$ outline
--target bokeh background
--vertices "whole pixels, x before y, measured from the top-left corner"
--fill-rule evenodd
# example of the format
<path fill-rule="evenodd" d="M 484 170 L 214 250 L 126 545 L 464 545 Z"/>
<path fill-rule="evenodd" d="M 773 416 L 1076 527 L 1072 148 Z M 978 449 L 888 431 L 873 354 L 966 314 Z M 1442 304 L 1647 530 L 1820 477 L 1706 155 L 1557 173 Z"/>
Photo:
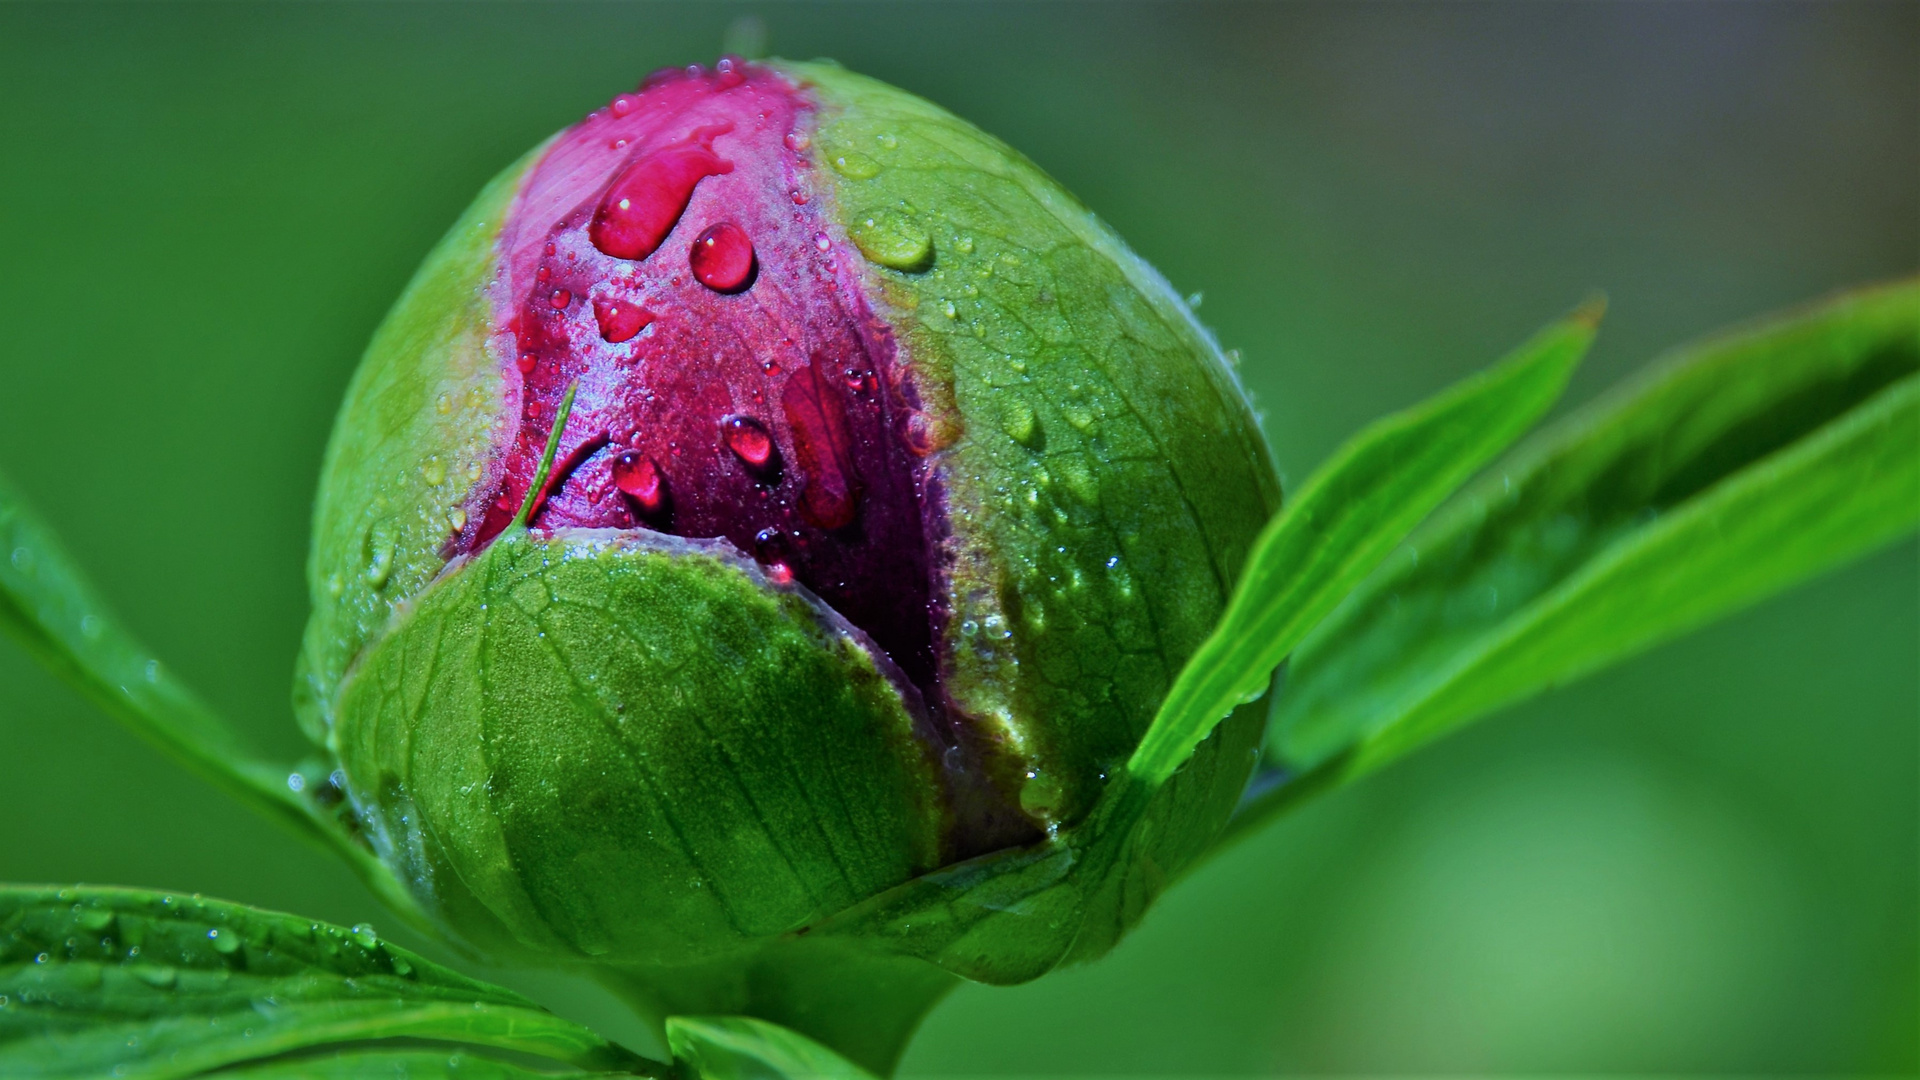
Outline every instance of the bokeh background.
<path fill-rule="evenodd" d="M 309 498 L 333 410 L 368 334 L 426 250 L 492 172 L 656 66 L 712 59 L 733 20 L 755 13 L 778 54 L 833 57 L 933 99 L 1007 139 L 1076 191 L 1185 291 L 1204 293 L 1201 315 L 1235 348 L 1286 473 L 1296 482 L 1351 429 L 1486 362 L 1598 286 L 1613 299 L 1600 344 L 1571 394 L 1581 400 L 1670 345 L 1725 323 L 1920 265 L 1920 4 L 1838 2 L 1273 5 L 414 5 L 0 6 L 0 464 L 62 533 L 138 632 L 274 752 L 301 750 L 285 702 L 300 625 Z M 1502 715 L 1280 823 L 1186 881 L 1110 959 L 1015 989 L 963 988 L 936 1011 L 904 1064 L 906 1075 L 1338 1072 L 1911 1072 L 1920 1067 L 1920 582 L 1911 541 L 1697 635 Z M 0 880 L 145 884 L 394 928 L 345 871 L 244 812 L 121 732 L 7 645 L 0 645 Z M 490 973 L 644 1047 L 647 1036 L 603 994 L 561 976 Z"/>

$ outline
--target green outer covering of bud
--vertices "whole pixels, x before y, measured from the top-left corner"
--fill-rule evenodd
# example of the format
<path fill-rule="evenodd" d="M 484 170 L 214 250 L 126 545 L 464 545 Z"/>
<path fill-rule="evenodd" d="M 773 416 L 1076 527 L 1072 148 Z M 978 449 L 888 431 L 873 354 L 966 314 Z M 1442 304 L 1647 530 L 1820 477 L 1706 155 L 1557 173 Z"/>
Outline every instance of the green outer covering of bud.
<path fill-rule="evenodd" d="M 989 932 L 933 949 L 883 927 L 890 898 L 952 858 L 951 815 L 911 688 L 861 634 L 806 591 L 773 580 L 724 541 L 685 540 L 644 530 L 509 529 L 476 555 L 447 559 L 451 539 L 493 499 L 518 404 L 512 337 L 496 327 L 502 233 L 543 147 L 494 180 L 426 262 L 374 339 L 348 393 L 323 469 L 309 579 L 314 604 L 295 694 L 305 728 L 337 754 L 374 843 L 449 931 L 488 951 L 597 964 L 634 994 L 676 1011 L 750 1012 L 799 1025 L 881 1069 L 950 978 L 919 963 L 1003 983 L 1104 951 L 1223 826 L 1255 758 L 1265 703 L 1241 708 L 1154 799 L 1122 873 L 1082 896 L 1049 843 L 940 870 L 942 886 L 980 897 L 1033 891 L 1014 877 L 1053 874 L 1051 919 L 1031 941 Z M 1054 182 L 1008 147 L 928 103 L 828 65 L 777 64 L 811 102 L 814 191 L 844 252 L 867 256 L 857 280 L 918 396 L 941 495 L 941 692 L 990 749 L 986 765 L 1046 832 L 1082 820 L 1146 728 L 1173 678 L 1219 617 L 1250 544 L 1281 501 L 1277 475 L 1250 408 L 1216 346 L 1165 282 Z M 822 1007 L 863 977 L 895 1000 L 871 1009 Z M 835 1026 L 886 1028 L 870 1039 Z"/>
<path fill-rule="evenodd" d="M 1021 801 L 1052 803 L 1055 820 L 1076 821 L 1145 731 L 1178 669 L 1213 628 L 1254 537 L 1281 504 L 1278 476 L 1250 408 L 1216 345 L 1165 281 L 1063 189 L 1010 147 L 925 101 L 864 77 L 823 65 L 794 65 L 795 74 L 819 87 L 822 112 L 816 143 L 831 168 L 840 215 L 853 231 L 879 226 L 929 236 L 934 254 L 927 272 L 875 271 L 876 302 L 910 357 L 922 395 L 955 426 L 945 468 L 953 537 L 950 695 L 1038 764 L 1035 789 Z"/>
<path fill-rule="evenodd" d="M 451 923 L 469 934 L 497 919 L 513 940 L 543 952 L 672 965 L 709 960 L 833 912 L 935 865 L 940 819 L 934 765 L 915 738 L 898 694 L 845 623 L 798 592 L 773 590 L 757 566 L 725 545 L 606 530 L 562 530 L 540 541 L 517 529 L 407 603 L 406 629 L 375 644 L 342 697 L 341 761 L 380 806 L 381 844 Z"/>
<path fill-rule="evenodd" d="M 313 607 L 296 673 L 293 702 L 304 731 L 317 743 L 328 744 L 337 695 L 349 665 L 389 621 L 399 600 L 416 594 L 446 566 L 443 548 L 461 516 L 473 513 L 471 494 L 493 475 L 495 447 L 505 426 L 505 367 L 489 349 L 492 311 L 487 289 L 498 234 L 519 184 L 545 147 L 533 150 L 490 182 L 425 261 L 376 332 L 350 384 L 323 461 L 307 573 Z"/>

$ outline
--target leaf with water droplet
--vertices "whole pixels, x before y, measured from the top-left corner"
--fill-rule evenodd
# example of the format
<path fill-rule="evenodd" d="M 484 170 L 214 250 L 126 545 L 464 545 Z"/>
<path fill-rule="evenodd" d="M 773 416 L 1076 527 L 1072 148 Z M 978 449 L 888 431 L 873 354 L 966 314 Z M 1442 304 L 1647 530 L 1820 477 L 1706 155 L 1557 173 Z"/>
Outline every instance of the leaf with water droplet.
<path fill-rule="evenodd" d="M 0 925 L 11 929 L 0 942 L 0 1001 L 33 999 L 32 1009 L 0 1009 L 0 1074 L 12 1078 L 108 1076 L 119 1066 L 139 1075 L 363 1075 L 376 1059 L 347 1060 L 380 1040 L 407 1040 L 456 1047 L 482 1066 L 501 1054 L 619 1075 L 661 1075 L 666 1067 L 637 1057 L 505 989 L 478 982 L 400 949 L 324 951 L 306 919 L 210 900 L 183 900 L 135 890 L 82 888 L 70 891 L 0 886 Z M 106 912 L 123 926 L 138 927 L 147 944 L 135 957 L 67 950 L 64 943 L 97 912 Z M 287 1074 L 257 1072 L 249 1064 L 275 1061 L 294 1053 L 303 1067 Z M 262 945 L 244 964 L 234 961 L 241 940 Z M 475 1076 L 518 1076 L 521 1072 L 475 1072 Z"/>

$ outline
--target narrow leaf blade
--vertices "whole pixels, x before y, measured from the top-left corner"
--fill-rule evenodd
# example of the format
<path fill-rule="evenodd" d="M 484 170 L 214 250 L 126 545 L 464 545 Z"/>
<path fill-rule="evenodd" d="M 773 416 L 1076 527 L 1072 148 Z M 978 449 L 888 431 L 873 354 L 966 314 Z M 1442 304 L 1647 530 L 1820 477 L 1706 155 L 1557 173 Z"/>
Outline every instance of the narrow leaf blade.
<path fill-rule="evenodd" d="M 1129 774 L 1151 785 L 1162 784 L 1231 709 L 1266 692 L 1274 668 L 1436 505 L 1537 421 L 1557 399 L 1592 340 L 1601 309 L 1594 302 L 1547 328 L 1498 364 L 1409 409 L 1371 424 L 1335 453 L 1257 539 L 1225 615 L 1181 673 L 1128 764 Z"/>
<path fill-rule="evenodd" d="M 874 1076 L 820 1044 L 780 1025 L 744 1016 L 701 1017 L 677 1016 L 665 1020 L 667 1038 L 677 1063 L 685 1064 L 699 1080 L 875 1080 Z"/>
<path fill-rule="evenodd" d="M 1864 553 L 1912 530 L 1920 518 L 1920 375 L 1902 381 L 1800 443 L 1728 479 L 1709 493 L 1616 543 L 1564 582 L 1466 651 L 1398 719 L 1363 742 L 1343 770 L 1351 778 L 1377 768 L 1477 716 L 1656 644 Z"/>
<path fill-rule="evenodd" d="M 581 1068 L 656 1071 L 650 1064 L 509 991 L 469 978 L 378 939 L 365 927 L 349 930 L 292 916 L 220 902 L 123 889 L 0 886 L 0 1075 L 24 1078 L 82 1076 L 181 1077 L 292 1053 L 358 1049 L 374 1040 L 404 1039 L 525 1054 Z"/>
<path fill-rule="evenodd" d="M 219 716 L 121 625 L 49 528 L 32 513 L 4 478 L 0 478 L 0 627 L 55 674 L 87 696 L 121 724 L 267 818 L 342 856 L 383 900 L 417 921 L 412 900 L 366 847 L 359 845 L 286 785 L 289 770 L 258 758 L 232 726 Z"/>
<path fill-rule="evenodd" d="M 1909 385 L 1920 366 L 1920 283 L 1910 281 L 1853 295 L 1683 351 L 1539 435 L 1449 502 L 1299 647 L 1270 737 L 1269 754 L 1296 771 L 1327 765 L 1342 777 L 1354 777 L 1494 708 L 1569 679 L 1770 594 L 1910 531 L 1920 514 Z"/>

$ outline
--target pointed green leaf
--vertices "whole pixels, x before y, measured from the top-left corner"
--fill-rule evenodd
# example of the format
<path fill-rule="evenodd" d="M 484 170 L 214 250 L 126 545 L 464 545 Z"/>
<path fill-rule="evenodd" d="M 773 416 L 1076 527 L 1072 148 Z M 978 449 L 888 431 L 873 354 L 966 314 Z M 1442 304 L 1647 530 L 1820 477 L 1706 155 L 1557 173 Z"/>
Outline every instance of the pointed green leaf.
<path fill-rule="evenodd" d="M 1326 763 L 1339 780 L 1362 774 L 1475 717 L 1659 642 L 1895 539 L 1920 522 L 1920 282 L 1858 293 L 1685 351 L 1536 437 L 1449 503 L 1299 648 L 1271 737 L 1270 752 L 1296 770 Z"/>
<path fill-rule="evenodd" d="M 647 1074 L 551 1068 L 508 1061 L 470 1052 L 437 1050 L 352 1049 L 293 1055 L 221 1070 L 216 1075 L 224 1080 L 358 1080 L 375 1076 L 383 1080 L 625 1080 Z"/>
<path fill-rule="evenodd" d="M 260 759 L 233 728 L 124 629 L 53 534 L 27 507 L 14 490 L 0 477 L 0 626 L 45 666 L 96 703 L 117 721 L 261 814 L 345 858 L 375 893 L 404 913 L 411 913 L 414 905 L 372 853 L 287 786 L 288 769 Z"/>
<path fill-rule="evenodd" d="M 410 1039 L 389 1049 L 418 1049 L 420 1041 L 446 1046 L 439 1056 L 525 1055 L 587 1070 L 620 1070 L 658 1076 L 660 1068 L 504 989 L 471 979 L 381 940 L 366 926 L 349 929 L 234 904 L 124 889 L 0 886 L 0 1075 L 11 1077 L 180 1077 L 290 1054 L 318 1054 L 317 1062 L 381 1048 L 374 1040 Z M 483 1071 L 416 1075 L 517 1075 Z"/>
<path fill-rule="evenodd" d="M 1257 539 L 1226 613 L 1208 639 L 1184 667 L 1128 764 L 1129 773 L 1151 784 L 1163 783 L 1230 710 L 1265 693 L 1274 668 L 1427 514 L 1479 468 L 1525 432 L 1556 401 L 1593 337 L 1601 309 L 1596 302 L 1541 332 L 1500 363 L 1407 410 L 1373 423 L 1337 451 Z"/>
<path fill-rule="evenodd" d="M 697 1080 L 872 1080 L 874 1076 L 824 1046 L 789 1029 L 750 1017 L 704 1017 L 674 1016 L 665 1021 L 667 1040 L 677 1062 L 686 1065 Z"/>

